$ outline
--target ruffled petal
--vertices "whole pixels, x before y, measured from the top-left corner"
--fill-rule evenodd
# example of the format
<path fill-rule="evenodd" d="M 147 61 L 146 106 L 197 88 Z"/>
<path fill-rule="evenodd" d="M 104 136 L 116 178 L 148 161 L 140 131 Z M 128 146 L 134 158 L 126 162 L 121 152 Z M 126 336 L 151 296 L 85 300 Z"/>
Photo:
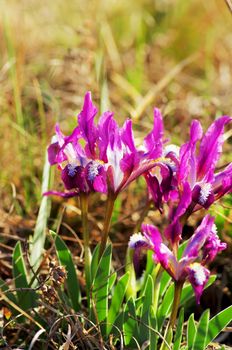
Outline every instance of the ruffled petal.
<path fill-rule="evenodd" d="M 212 184 L 212 186 L 213 192 L 216 198 L 217 199 L 218 199 L 227 193 L 228 193 L 232 192 L 232 163 L 231 163 L 222 171 L 216 175 Z"/>
<path fill-rule="evenodd" d="M 199 256 L 199 252 L 202 247 L 209 236 L 213 226 L 214 222 L 214 217 L 209 216 L 211 215 L 206 215 L 203 219 L 200 225 L 190 239 L 183 253 L 183 257 L 196 258 Z"/>
<path fill-rule="evenodd" d="M 148 152 L 150 158 L 156 159 L 162 156 L 163 150 L 163 121 L 161 113 L 159 109 L 155 107 L 154 112 L 154 121 L 153 130 L 145 137 L 144 142 L 145 147 Z"/>
<path fill-rule="evenodd" d="M 121 133 L 121 138 L 124 145 L 128 147 L 128 148 L 132 153 L 137 151 L 135 146 L 133 133 L 132 126 L 132 122 L 129 118 L 128 120 L 126 120 L 122 128 Z"/>
<path fill-rule="evenodd" d="M 196 145 L 197 141 L 201 139 L 202 135 L 202 128 L 200 122 L 196 120 L 193 120 L 191 125 L 190 132 L 190 141 L 183 145 L 180 150 L 180 162 L 178 174 L 178 181 L 181 182 L 185 181 L 188 178 L 192 186 L 195 183 L 196 179 Z"/>
<path fill-rule="evenodd" d="M 78 116 L 78 122 L 80 131 L 82 136 L 86 141 L 87 142 L 86 147 L 86 153 L 90 158 L 95 156 L 95 150 L 96 142 L 98 135 L 96 126 L 94 124 L 94 118 L 97 113 L 97 108 L 93 105 L 91 97 L 91 92 L 87 92 L 84 99 L 84 103 L 83 108 L 79 115 Z"/>
<path fill-rule="evenodd" d="M 217 230 L 216 225 L 213 225 L 210 233 L 205 242 L 203 249 L 203 258 L 204 264 L 213 261 L 213 260 L 219 252 L 227 248 L 227 244 L 223 242 L 221 242 L 217 234 Z"/>
<path fill-rule="evenodd" d="M 222 116 L 213 123 L 208 129 L 201 142 L 198 159 L 197 170 L 197 175 L 198 181 L 204 179 L 204 181 L 209 182 L 213 181 L 215 167 L 218 160 L 222 151 L 223 138 L 224 126 L 232 120 L 232 118 L 226 116 Z"/>
<path fill-rule="evenodd" d="M 111 112 L 106 112 L 99 118 L 98 129 L 99 137 L 98 141 L 99 151 L 99 157 L 102 161 L 106 162 L 108 161 L 107 156 L 107 148 L 110 142 L 112 144 L 111 140 L 116 128 L 118 127 L 116 122 L 113 118 L 113 113 Z"/>

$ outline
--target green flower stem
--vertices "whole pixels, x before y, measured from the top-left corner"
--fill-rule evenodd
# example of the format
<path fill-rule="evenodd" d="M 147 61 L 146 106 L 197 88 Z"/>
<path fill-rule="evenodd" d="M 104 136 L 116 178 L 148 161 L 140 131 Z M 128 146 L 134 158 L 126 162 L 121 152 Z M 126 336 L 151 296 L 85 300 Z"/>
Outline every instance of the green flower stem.
<path fill-rule="evenodd" d="M 100 245 L 99 256 L 98 260 L 100 261 L 101 258 L 104 251 L 106 247 L 108 237 L 111 221 L 115 201 L 117 197 L 117 195 L 113 193 L 109 193 L 108 196 L 107 200 L 106 207 L 105 217 L 103 230 L 102 237 Z"/>
<path fill-rule="evenodd" d="M 89 246 L 89 239 L 88 218 L 88 194 L 84 193 L 80 193 L 80 202 L 81 212 L 82 222 L 83 236 L 84 244 L 85 264 L 85 274 L 87 290 L 87 298 L 89 293 L 91 284 L 91 271 L 90 267 L 91 263 L 91 254 Z"/>
<path fill-rule="evenodd" d="M 169 322 L 169 327 L 172 328 L 174 327 L 176 319 L 179 306 L 180 302 L 181 294 L 183 286 L 183 281 L 178 281 L 176 282 L 175 283 L 174 298 L 172 307 L 172 311 Z"/>
<path fill-rule="evenodd" d="M 172 306 L 172 310 L 169 322 L 165 332 L 164 338 L 168 344 L 170 344 L 172 340 L 173 330 L 176 320 L 177 316 L 177 314 L 180 302 L 181 294 L 184 282 L 182 281 L 175 282 L 174 298 Z M 160 350 L 166 350 L 167 348 L 167 346 L 163 340 Z"/>

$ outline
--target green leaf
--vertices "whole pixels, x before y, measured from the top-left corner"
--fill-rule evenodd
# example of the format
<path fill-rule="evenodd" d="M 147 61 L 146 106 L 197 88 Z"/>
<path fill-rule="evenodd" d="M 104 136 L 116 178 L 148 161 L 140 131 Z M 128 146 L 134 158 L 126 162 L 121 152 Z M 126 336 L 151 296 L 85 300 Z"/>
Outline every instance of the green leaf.
<path fill-rule="evenodd" d="M 129 277 L 129 273 L 127 273 L 121 277 L 116 286 L 113 295 L 108 315 L 107 324 L 107 335 L 109 335 L 116 318 L 119 313 L 126 291 L 128 285 Z"/>
<path fill-rule="evenodd" d="M 92 284 L 94 280 L 94 278 L 95 278 L 98 266 L 98 258 L 99 254 L 100 244 L 98 243 L 95 248 L 93 252 L 91 263 L 91 272 Z"/>
<path fill-rule="evenodd" d="M 171 278 L 169 274 L 165 271 L 163 271 L 160 283 L 160 296 L 163 297 L 165 292 L 167 291 L 168 287 L 169 287 L 171 282 Z"/>
<path fill-rule="evenodd" d="M 188 320 L 187 329 L 187 342 L 188 350 L 190 350 L 192 349 L 192 345 L 194 342 L 196 334 L 197 328 L 194 319 L 194 314 L 192 313 L 189 318 Z"/>
<path fill-rule="evenodd" d="M 232 306 L 229 306 L 229 307 L 225 309 L 210 319 L 209 324 L 207 336 L 206 341 L 206 346 L 208 346 L 210 342 L 212 342 L 219 333 L 232 321 Z"/>
<path fill-rule="evenodd" d="M 106 110 L 110 110 L 110 104 L 109 93 L 107 81 L 105 78 L 102 83 L 101 91 L 101 95 L 100 108 L 101 113 L 105 112 Z"/>
<path fill-rule="evenodd" d="M 126 259 L 126 272 L 128 272 L 130 277 L 129 278 L 129 282 L 126 294 L 127 299 L 130 299 L 131 296 L 134 300 L 136 298 L 137 292 L 137 283 L 136 278 L 133 261 L 134 251 L 134 249 L 127 248 Z"/>
<path fill-rule="evenodd" d="M 108 305 L 109 283 L 109 277 L 111 264 L 112 252 L 112 246 L 108 245 L 105 250 L 100 260 L 93 285 L 93 298 L 96 308 L 98 319 L 99 324 L 102 322 L 101 329 L 104 336 L 106 333 L 106 323 L 108 315 Z"/>
<path fill-rule="evenodd" d="M 180 348 L 182 337 L 183 331 L 184 315 L 184 308 L 181 308 L 178 319 L 177 329 L 176 330 L 174 342 L 173 350 L 179 350 Z"/>
<path fill-rule="evenodd" d="M 111 291 L 113 289 L 115 282 L 117 278 L 117 275 L 115 271 L 114 273 L 112 273 L 109 277 L 109 291 Z"/>
<path fill-rule="evenodd" d="M 140 315 L 140 310 L 144 301 L 144 295 L 136 299 L 133 298 L 135 302 L 136 312 L 137 315 Z"/>
<path fill-rule="evenodd" d="M 141 297 L 144 293 L 144 292 L 146 285 L 147 279 L 149 275 L 152 275 L 153 270 L 154 270 L 154 273 L 157 271 L 153 268 L 157 268 L 157 265 L 154 265 L 153 254 L 153 252 L 149 250 L 148 249 L 147 254 L 146 268 L 143 275 L 143 282 L 140 291 L 140 293 Z M 159 269 L 159 264 L 158 266 Z"/>
<path fill-rule="evenodd" d="M 151 328 L 150 331 L 150 344 L 149 346 L 151 350 L 156 350 L 157 348 L 157 339 L 158 341 L 157 332 L 157 323 L 156 312 L 152 306 L 151 306 L 149 322 Z"/>
<path fill-rule="evenodd" d="M 158 310 L 158 318 L 157 316 L 158 324 L 158 329 L 160 330 L 166 317 L 168 317 L 170 313 L 172 304 L 173 303 L 174 293 L 174 284 L 172 283 L 167 290 L 162 301 L 161 305 Z"/>
<path fill-rule="evenodd" d="M 144 301 L 142 305 L 141 312 L 141 322 L 139 326 L 139 341 L 141 345 L 142 343 L 150 338 L 150 335 L 149 322 L 151 305 L 153 304 L 154 292 L 154 286 L 152 277 L 149 274 L 147 281 L 144 292 Z"/>
<path fill-rule="evenodd" d="M 209 320 L 209 316 L 210 314 L 209 310 L 204 310 L 206 311 L 202 314 L 198 325 L 196 334 L 192 348 L 194 350 L 205 350 L 205 347 L 208 330 Z"/>
<path fill-rule="evenodd" d="M 30 262 L 35 272 L 37 269 L 42 259 L 45 240 L 46 238 L 46 233 L 47 221 L 50 211 L 51 200 L 49 196 L 42 196 L 41 202 L 37 219 L 33 237 L 32 242 L 30 246 Z M 48 160 L 47 151 L 46 153 L 46 157 L 43 171 L 42 186 L 42 193 L 48 191 L 50 182 L 51 168 Z M 36 284 L 36 279 L 34 285 Z"/>
<path fill-rule="evenodd" d="M 122 310 L 117 316 L 114 323 L 110 333 L 114 335 L 118 338 L 119 335 L 122 336 L 123 322 L 124 314 L 124 310 Z"/>
<path fill-rule="evenodd" d="M 80 309 L 80 297 L 81 299 L 79 282 L 77 277 L 75 265 L 74 265 L 71 253 L 70 251 L 62 239 L 57 235 L 54 232 L 50 231 L 55 239 L 55 245 L 58 258 L 61 265 L 64 266 L 67 272 L 67 280 L 66 278 L 67 288 L 68 294 L 70 298 L 72 306 L 75 311 L 79 311 Z"/>
<path fill-rule="evenodd" d="M 125 345 L 127 346 L 131 343 L 132 339 L 132 337 L 138 338 L 139 329 L 137 319 L 135 304 L 133 298 L 130 298 L 127 303 L 125 307 L 124 314 L 123 325 L 123 329 Z"/>
<path fill-rule="evenodd" d="M 29 286 L 27 278 L 27 273 L 20 242 L 17 242 L 14 249 L 13 254 L 13 275 L 15 283 L 15 287 L 19 289 L 22 288 L 29 288 Z M 18 303 L 23 310 L 25 310 L 33 306 L 32 299 L 32 295 L 30 291 L 17 291 L 17 293 Z"/>

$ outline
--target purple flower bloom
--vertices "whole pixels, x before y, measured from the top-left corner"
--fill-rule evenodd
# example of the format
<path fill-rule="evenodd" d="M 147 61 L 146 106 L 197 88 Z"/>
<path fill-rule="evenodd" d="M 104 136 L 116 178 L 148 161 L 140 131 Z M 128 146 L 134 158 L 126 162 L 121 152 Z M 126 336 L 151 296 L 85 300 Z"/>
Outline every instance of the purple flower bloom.
<path fill-rule="evenodd" d="M 143 236 L 140 234 L 133 235 L 130 240 L 129 247 L 135 250 L 134 260 L 135 262 L 135 268 L 138 261 L 138 253 L 143 249 L 151 249 L 154 253 L 153 257 L 156 263 L 160 263 L 163 267 L 175 281 L 185 281 L 187 278 L 192 285 L 196 296 L 197 302 L 199 304 L 200 297 L 209 277 L 209 271 L 204 266 L 205 263 L 211 261 L 216 255 L 220 251 L 226 248 L 226 244 L 220 241 L 215 231 L 214 218 L 209 215 L 205 216 L 200 225 L 189 240 L 181 258 L 178 260 L 175 255 L 167 246 L 163 240 L 161 235 L 157 228 L 151 225 L 142 225 Z"/>
<path fill-rule="evenodd" d="M 181 238 L 181 234 L 183 226 L 183 217 L 187 218 L 192 212 L 198 210 L 203 207 L 207 209 L 214 201 L 232 190 L 232 164 L 230 164 L 221 172 L 215 173 L 216 163 L 220 156 L 222 148 L 224 126 L 232 120 L 231 118 L 224 116 L 214 122 L 210 127 L 204 136 L 200 123 L 195 120 L 192 123 L 190 133 L 190 140 L 180 148 L 179 156 L 177 151 L 171 152 L 164 152 L 163 164 L 172 164 L 172 178 L 165 182 L 166 186 L 166 198 L 163 196 L 164 192 L 162 183 L 169 177 L 163 172 L 162 181 L 158 180 L 157 176 L 152 178 L 151 173 L 155 171 L 155 167 L 146 178 L 150 192 L 151 193 L 155 204 L 158 209 L 162 208 L 162 204 L 168 200 L 169 212 L 169 219 L 171 223 L 164 232 L 167 239 L 173 244 L 177 243 Z M 199 154 L 196 149 L 198 141 L 200 141 Z M 169 157 L 169 163 L 167 163 L 166 157 Z"/>
<path fill-rule="evenodd" d="M 204 263 L 206 263 L 210 262 L 214 259 L 218 252 L 222 251 L 222 250 L 226 249 L 227 245 L 226 243 L 220 241 L 220 240 L 217 234 L 217 229 L 216 225 L 213 225 L 210 233 L 205 242 L 203 249 L 203 259 Z"/>
<path fill-rule="evenodd" d="M 196 211 L 197 210 L 202 207 L 207 209 L 214 201 L 232 190 L 232 168 L 231 164 L 223 171 L 216 173 L 215 172 L 216 165 L 222 151 L 224 126 L 230 122 L 232 118 L 226 116 L 222 116 L 214 122 L 203 136 L 202 128 L 199 122 L 195 119 L 192 123 L 190 133 L 190 140 L 180 148 L 180 160 L 177 178 L 180 189 L 187 180 L 191 188 L 191 199 Z M 200 141 L 199 152 L 196 152 L 196 146 L 198 141 Z"/>
<path fill-rule="evenodd" d="M 188 265 L 186 269 L 188 274 L 188 278 L 194 290 L 195 295 L 197 304 L 201 303 L 200 302 L 200 298 L 202 293 L 209 278 L 210 274 L 209 270 L 205 268 L 205 267 L 198 263 L 194 263 L 192 264 Z"/>
<path fill-rule="evenodd" d="M 179 166 L 179 147 L 173 145 L 169 145 L 163 148 L 159 148 L 159 158 L 158 160 L 152 169 L 144 174 L 145 180 L 146 180 L 149 192 L 149 196 L 153 199 L 155 206 L 162 214 L 163 210 L 163 204 L 167 202 L 175 197 L 177 184 L 176 175 L 177 166 Z"/>
<path fill-rule="evenodd" d="M 71 192 L 61 192 L 51 191 L 44 194 L 56 194 L 64 197 L 74 195 L 78 195 L 79 192 L 87 192 L 95 191 L 105 193 L 110 192 L 116 195 L 130 184 L 133 180 L 153 167 L 155 163 L 154 158 L 158 157 L 162 154 L 163 134 L 162 116 L 157 108 L 154 112 L 154 127 L 151 133 L 145 138 L 143 148 L 137 149 L 135 145 L 131 120 L 126 120 L 122 128 L 119 127 L 111 112 L 106 112 L 100 117 L 97 125 L 94 124 L 94 119 L 97 113 L 97 108 L 93 105 L 90 92 L 88 92 L 85 97 L 83 108 L 81 112 L 78 116 L 78 126 L 75 128 L 70 136 L 64 136 L 57 124 L 56 129 L 56 138 L 48 148 L 48 157 L 51 165 L 58 164 L 58 167 L 61 171 L 61 177 L 66 190 Z"/>

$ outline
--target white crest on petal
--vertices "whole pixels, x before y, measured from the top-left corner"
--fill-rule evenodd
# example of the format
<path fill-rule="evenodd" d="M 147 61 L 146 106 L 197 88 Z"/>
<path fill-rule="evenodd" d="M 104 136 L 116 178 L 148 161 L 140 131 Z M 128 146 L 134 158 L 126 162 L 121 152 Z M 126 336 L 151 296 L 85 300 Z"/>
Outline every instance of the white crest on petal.
<path fill-rule="evenodd" d="M 193 271 L 195 280 L 198 286 L 199 285 L 203 285 L 206 279 L 206 275 L 204 269 L 205 268 L 201 265 L 197 263 L 191 265 L 191 270 Z"/>
<path fill-rule="evenodd" d="M 135 247 L 138 242 L 142 242 L 147 243 L 147 239 L 139 232 L 140 233 L 136 233 L 131 236 L 128 244 L 129 248 L 133 248 L 131 249 L 135 248 Z"/>
<path fill-rule="evenodd" d="M 169 153 L 171 152 L 174 153 L 178 158 L 179 156 L 180 147 L 174 144 L 169 144 L 171 145 L 167 145 L 164 149 L 163 154 L 164 157 Z"/>
<path fill-rule="evenodd" d="M 199 201 L 200 204 L 203 205 L 205 204 L 208 198 L 211 193 L 212 189 L 212 185 L 209 183 L 201 183 L 203 184 L 199 184 L 201 188 L 200 192 Z"/>
<path fill-rule="evenodd" d="M 99 163 L 95 162 L 93 162 L 89 164 L 88 173 L 88 180 L 93 181 L 95 178 L 99 173 Z"/>
<path fill-rule="evenodd" d="M 218 236 L 217 233 L 218 232 L 217 227 L 214 223 L 211 230 L 211 232 L 217 236 Z"/>

